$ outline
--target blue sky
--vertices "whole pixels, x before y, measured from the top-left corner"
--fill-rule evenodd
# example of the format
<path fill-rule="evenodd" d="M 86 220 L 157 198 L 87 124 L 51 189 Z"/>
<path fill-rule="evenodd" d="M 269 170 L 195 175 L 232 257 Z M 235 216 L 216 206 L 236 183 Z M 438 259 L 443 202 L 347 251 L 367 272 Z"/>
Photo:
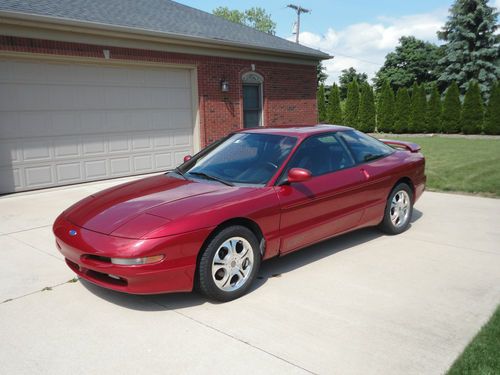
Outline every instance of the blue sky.
<path fill-rule="evenodd" d="M 362 1 L 344 0 L 280 1 L 272 0 L 234 1 L 220 0 L 214 1 L 176 0 L 179 2 L 209 12 L 219 6 L 226 6 L 232 9 L 244 10 L 254 6 L 262 7 L 269 13 L 277 24 L 277 36 L 292 39 L 292 27 L 297 15 L 290 9 L 286 8 L 286 4 L 293 3 L 312 10 L 311 14 L 303 14 L 301 18 L 301 26 L 300 43 L 324 51 L 336 57 L 324 63 L 329 75 L 328 83 L 335 82 L 341 70 L 353 66 L 358 70 L 368 73 L 371 78 L 384 61 L 385 55 L 393 50 L 402 35 L 414 35 L 419 38 L 437 43 L 436 32 L 445 22 L 452 0 L 368 0 Z M 490 5 L 500 8 L 500 0 L 490 0 Z"/>

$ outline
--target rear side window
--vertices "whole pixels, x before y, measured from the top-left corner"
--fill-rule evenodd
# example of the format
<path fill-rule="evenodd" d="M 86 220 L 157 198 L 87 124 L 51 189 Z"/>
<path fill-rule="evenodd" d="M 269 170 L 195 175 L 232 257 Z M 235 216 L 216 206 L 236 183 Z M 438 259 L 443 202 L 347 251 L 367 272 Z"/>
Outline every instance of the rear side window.
<path fill-rule="evenodd" d="M 304 140 L 290 160 L 284 173 L 285 176 L 291 168 L 303 168 L 309 170 L 313 176 L 317 176 L 354 166 L 354 162 L 346 147 L 332 134 L 322 134 L 320 135 L 312 136 Z"/>
<path fill-rule="evenodd" d="M 337 136 L 345 142 L 353 155 L 357 163 L 362 163 L 377 159 L 388 155 L 394 152 L 394 149 L 380 141 L 361 132 L 354 130 L 350 130 L 348 131 L 343 131 L 337 132 Z"/>

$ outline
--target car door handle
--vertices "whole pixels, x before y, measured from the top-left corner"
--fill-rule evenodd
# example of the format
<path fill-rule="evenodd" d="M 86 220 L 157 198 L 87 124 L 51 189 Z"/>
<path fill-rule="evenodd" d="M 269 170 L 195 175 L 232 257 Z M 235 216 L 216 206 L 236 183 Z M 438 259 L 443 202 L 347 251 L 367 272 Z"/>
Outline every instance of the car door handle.
<path fill-rule="evenodd" d="M 361 172 L 367 180 L 370 178 L 370 175 L 366 169 L 362 168 L 360 170 Z"/>

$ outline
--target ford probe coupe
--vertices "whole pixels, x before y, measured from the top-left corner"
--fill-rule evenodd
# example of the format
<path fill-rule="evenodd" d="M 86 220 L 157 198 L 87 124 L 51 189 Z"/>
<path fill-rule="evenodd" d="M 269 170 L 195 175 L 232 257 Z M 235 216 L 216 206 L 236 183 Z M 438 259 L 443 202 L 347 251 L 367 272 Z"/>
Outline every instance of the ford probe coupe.
<path fill-rule="evenodd" d="M 425 160 L 418 145 L 400 141 L 380 141 L 351 128 L 331 125 L 319 125 L 310 127 L 270 128 L 249 129 L 233 133 L 209 146 L 192 157 L 186 156 L 182 165 L 167 173 L 130 182 L 93 194 L 70 207 L 57 218 L 53 226 L 57 247 L 64 256 L 67 264 L 79 277 L 106 288 L 134 294 L 153 294 L 197 290 L 212 299 L 227 301 L 240 297 L 247 291 L 256 277 L 261 261 L 277 256 L 282 256 L 315 243 L 362 227 L 377 226 L 388 234 L 399 234 L 409 227 L 413 206 L 425 189 Z"/>

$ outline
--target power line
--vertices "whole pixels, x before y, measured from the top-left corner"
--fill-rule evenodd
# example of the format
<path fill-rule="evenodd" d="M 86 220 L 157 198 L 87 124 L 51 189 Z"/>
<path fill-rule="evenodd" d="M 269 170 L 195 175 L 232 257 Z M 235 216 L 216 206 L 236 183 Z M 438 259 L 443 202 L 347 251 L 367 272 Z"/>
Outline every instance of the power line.
<path fill-rule="evenodd" d="M 287 7 L 295 10 L 297 14 L 297 21 L 295 25 L 295 30 L 294 34 L 296 35 L 296 43 L 299 43 L 300 25 L 300 14 L 303 13 L 309 13 L 312 11 L 311 10 L 303 8 L 299 5 L 289 4 Z"/>

